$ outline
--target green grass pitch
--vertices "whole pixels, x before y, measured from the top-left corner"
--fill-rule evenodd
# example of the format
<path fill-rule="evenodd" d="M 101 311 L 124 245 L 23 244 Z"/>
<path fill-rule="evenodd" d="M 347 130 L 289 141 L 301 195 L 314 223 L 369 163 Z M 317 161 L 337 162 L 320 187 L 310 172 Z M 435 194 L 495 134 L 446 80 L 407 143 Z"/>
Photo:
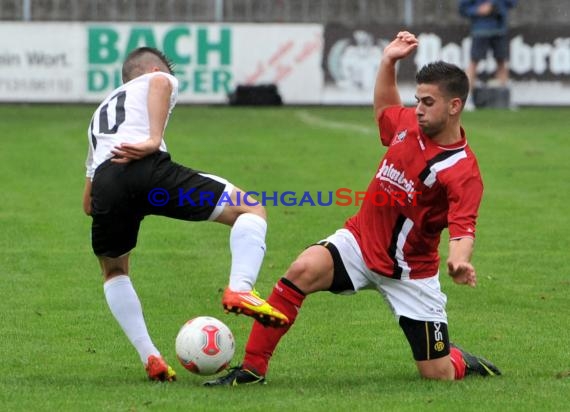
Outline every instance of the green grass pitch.
<path fill-rule="evenodd" d="M 203 378 L 189 374 L 175 360 L 174 339 L 179 328 L 191 316 L 214 315 L 228 324 L 237 338 L 236 362 L 240 361 L 251 324 L 250 318 L 223 315 L 220 300 L 229 269 L 228 227 L 209 223 L 188 223 L 156 217 L 145 218 L 132 259 L 131 276 L 143 303 L 150 332 L 158 347 L 178 372 L 179 380 L 173 384 L 149 383 L 136 354 L 105 305 L 98 265 L 90 247 L 90 221 L 81 211 L 87 128 L 94 106 L 4 105 L 0 107 L 0 360 L 0 409 L 7 411 L 266 411 L 481 410 L 526 411 L 567 409 L 570 384 L 569 184 L 570 168 L 569 109 L 522 109 L 518 111 L 479 111 L 463 115 L 470 144 L 477 155 L 485 183 L 474 262 L 480 280 L 476 289 L 456 286 L 443 274 L 442 287 L 447 294 L 451 338 L 466 348 L 493 360 L 505 374 L 495 379 L 472 378 L 459 382 L 435 382 L 419 379 L 405 338 L 378 293 L 367 292 L 346 298 L 323 293 L 309 296 L 295 326 L 276 350 L 265 387 L 203 388 Z M 244 189 L 260 191 L 333 191 L 340 187 L 364 191 L 384 151 L 377 139 L 371 108 L 278 108 L 178 107 L 170 120 L 166 141 L 175 161 L 226 177 Z M 268 205 L 267 253 L 257 287 L 265 297 L 301 249 L 337 230 L 356 207 L 289 207 Z M 442 258 L 446 253 L 446 240 L 442 238 Z"/>

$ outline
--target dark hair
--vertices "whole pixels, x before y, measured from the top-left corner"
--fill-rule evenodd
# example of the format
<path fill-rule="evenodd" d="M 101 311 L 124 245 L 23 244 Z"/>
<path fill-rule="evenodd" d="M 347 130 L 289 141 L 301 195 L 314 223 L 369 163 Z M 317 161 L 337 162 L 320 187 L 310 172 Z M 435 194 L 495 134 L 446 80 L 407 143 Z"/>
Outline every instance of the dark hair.
<path fill-rule="evenodd" d="M 437 61 L 425 65 L 416 73 L 416 84 L 434 84 L 438 85 L 443 93 L 449 97 L 456 98 L 460 98 L 464 104 L 466 102 L 469 91 L 469 81 L 464 71 L 455 65 L 441 61 Z"/>
<path fill-rule="evenodd" d="M 162 52 L 155 48 L 149 47 L 140 47 L 130 52 L 123 63 L 122 72 L 122 81 L 125 83 L 147 72 L 150 66 L 163 64 L 170 74 L 173 74 L 173 64 Z"/>

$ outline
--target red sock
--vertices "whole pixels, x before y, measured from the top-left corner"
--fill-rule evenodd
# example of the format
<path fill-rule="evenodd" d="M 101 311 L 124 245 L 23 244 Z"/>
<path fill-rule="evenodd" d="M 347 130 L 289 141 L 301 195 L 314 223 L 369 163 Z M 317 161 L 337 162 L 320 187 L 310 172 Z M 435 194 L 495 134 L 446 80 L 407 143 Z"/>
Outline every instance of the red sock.
<path fill-rule="evenodd" d="M 265 376 L 268 368 L 269 361 L 278 343 L 283 335 L 287 332 L 294 322 L 305 297 L 302 293 L 296 289 L 292 283 L 283 277 L 277 283 L 267 301 L 267 302 L 287 316 L 290 322 L 288 326 L 279 328 L 267 327 L 256 321 L 254 323 L 246 345 L 245 352 L 246 352 L 243 363 L 243 368 L 253 369 L 258 373 Z"/>
<path fill-rule="evenodd" d="M 465 377 L 466 367 L 461 353 L 456 347 L 452 347 L 450 351 L 450 355 L 451 361 L 455 370 L 455 380 L 460 380 Z"/>

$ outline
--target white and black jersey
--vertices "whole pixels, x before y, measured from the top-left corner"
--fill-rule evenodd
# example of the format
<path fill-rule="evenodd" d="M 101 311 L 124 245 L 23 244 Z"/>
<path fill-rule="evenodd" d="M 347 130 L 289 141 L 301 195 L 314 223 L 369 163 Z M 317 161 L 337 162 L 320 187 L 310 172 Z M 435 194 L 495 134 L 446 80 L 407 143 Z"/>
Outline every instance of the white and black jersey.
<path fill-rule="evenodd" d="M 86 164 L 88 178 L 92 180 L 91 197 L 91 215 L 93 219 L 91 237 L 94 253 L 98 256 L 116 257 L 124 255 L 135 247 L 141 222 L 146 215 L 157 215 L 189 221 L 214 220 L 221 214 L 226 204 L 219 201 L 223 193 L 228 199 L 234 186 L 223 178 L 196 170 L 173 162 L 163 139 L 158 151 L 142 158 L 125 163 L 114 163 L 112 150 L 123 143 L 141 143 L 149 138 L 150 128 L 148 112 L 148 97 L 150 80 L 155 76 L 166 76 L 173 86 L 169 106 L 169 115 L 176 104 L 178 82 L 173 76 L 162 72 L 154 72 L 139 76 L 113 91 L 95 111 L 89 127 L 89 152 Z"/>
<path fill-rule="evenodd" d="M 93 179 L 96 168 L 106 160 L 113 157 L 112 150 L 122 143 L 137 143 L 145 141 L 150 137 L 149 132 L 150 128 L 147 103 L 150 80 L 155 76 L 166 76 L 172 84 L 172 92 L 170 98 L 170 113 L 175 106 L 178 94 L 178 80 L 172 75 L 162 72 L 154 72 L 137 77 L 119 87 L 109 94 L 98 107 L 93 116 L 88 129 L 89 148 L 86 163 L 86 177 Z M 161 141 L 160 150 L 166 153 L 167 149 L 164 140 Z"/>

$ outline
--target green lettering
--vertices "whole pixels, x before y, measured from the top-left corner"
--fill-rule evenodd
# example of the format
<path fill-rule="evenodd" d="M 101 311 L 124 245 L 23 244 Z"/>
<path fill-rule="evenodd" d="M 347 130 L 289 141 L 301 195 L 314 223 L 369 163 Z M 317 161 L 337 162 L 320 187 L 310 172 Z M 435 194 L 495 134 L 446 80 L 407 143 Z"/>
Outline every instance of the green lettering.
<path fill-rule="evenodd" d="M 88 72 L 88 91 L 93 92 L 97 92 L 105 90 L 108 86 L 109 82 L 109 78 L 108 74 L 104 71 L 99 69 L 90 69 Z"/>
<path fill-rule="evenodd" d="M 118 60 L 119 56 L 119 51 L 116 46 L 119 37 L 117 32 L 115 30 L 108 28 L 98 28 L 90 27 L 88 31 L 88 55 L 89 63 L 98 64 L 105 64 L 112 63 Z"/>
<path fill-rule="evenodd" d="M 212 92 L 217 92 L 224 91 L 225 93 L 229 93 L 230 89 L 231 73 L 227 71 L 223 70 L 213 70 Z"/>
<path fill-rule="evenodd" d="M 206 76 L 208 71 L 204 70 L 196 70 L 193 75 L 194 91 L 197 93 L 207 93 L 208 91 L 206 87 L 207 80 L 206 82 L 205 74 Z"/>
<path fill-rule="evenodd" d="M 198 31 L 197 47 L 198 55 L 198 65 L 207 65 L 208 61 L 208 54 L 211 52 L 218 52 L 220 57 L 219 58 L 221 66 L 230 64 L 231 34 L 230 29 L 226 28 L 220 30 L 220 41 L 216 43 L 208 41 L 208 30 L 205 28 L 199 28 Z"/>
<path fill-rule="evenodd" d="M 179 27 L 171 30 L 165 35 L 163 43 L 164 53 L 173 63 L 178 64 L 189 64 L 191 60 L 190 59 L 190 55 L 184 55 L 178 54 L 176 47 L 179 37 L 184 36 L 190 36 L 190 30 L 186 27 Z"/>
<path fill-rule="evenodd" d="M 142 27 L 140 28 L 136 28 L 132 30 L 129 37 L 125 55 L 129 53 L 136 48 L 144 46 L 157 48 L 155 38 L 153 32 L 151 28 L 146 28 Z"/>

